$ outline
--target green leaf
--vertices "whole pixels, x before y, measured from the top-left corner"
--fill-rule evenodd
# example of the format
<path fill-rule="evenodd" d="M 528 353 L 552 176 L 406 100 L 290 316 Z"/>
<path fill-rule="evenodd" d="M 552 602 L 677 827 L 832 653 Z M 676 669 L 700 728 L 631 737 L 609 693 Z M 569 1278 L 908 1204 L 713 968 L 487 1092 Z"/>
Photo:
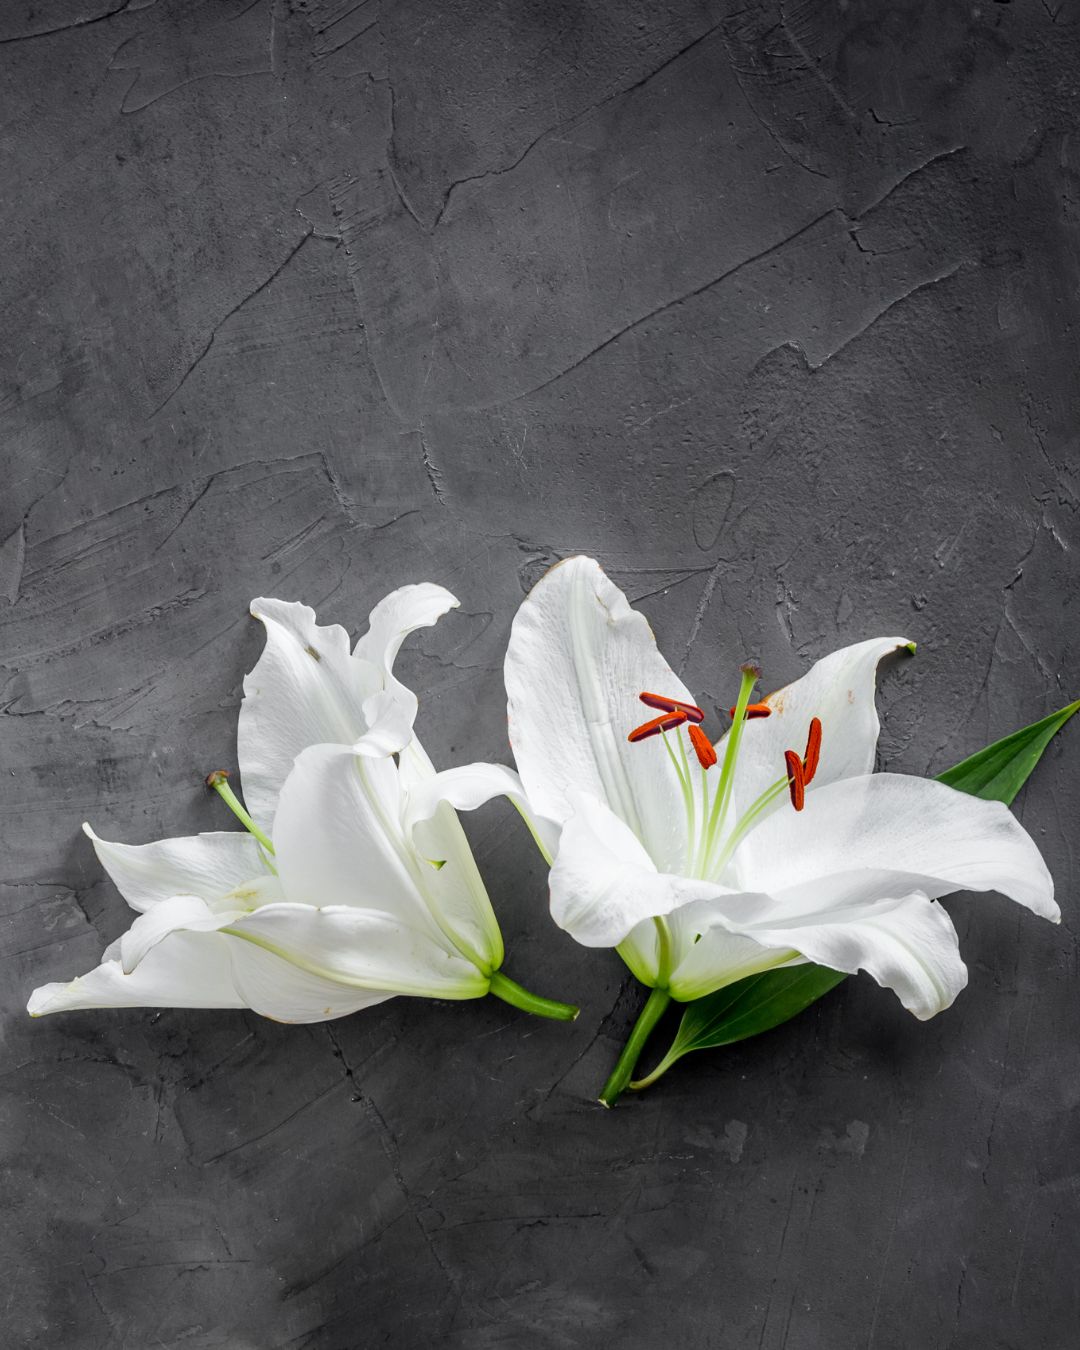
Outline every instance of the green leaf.
<path fill-rule="evenodd" d="M 692 1051 L 728 1045 L 769 1030 L 796 1016 L 848 977 L 843 973 L 811 964 L 776 969 L 744 979 L 688 1004 L 672 1045 L 657 1067 L 646 1077 L 630 1085 L 639 1090 L 650 1085 L 683 1056 Z M 983 799 L 1011 803 L 1032 772 L 1053 736 L 1080 708 L 1079 700 L 1059 711 L 988 746 L 937 777 L 940 782 Z"/>
<path fill-rule="evenodd" d="M 664 1058 L 648 1077 L 634 1082 L 629 1086 L 638 1090 L 647 1087 L 689 1051 L 731 1044 L 768 1030 L 794 1017 L 846 978 L 845 973 L 811 964 L 806 964 L 761 973 L 737 982 L 687 1005 L 675 1039 Z"/>
<path fill-rule="evenodd" d="M 1054 735 L 1080 708 L 1080 699 L 1057 712 L 994 743 L 939 775 L 937 780 L 957 789 L 982 798 L 1010 804 L 1026 781 Z"/>

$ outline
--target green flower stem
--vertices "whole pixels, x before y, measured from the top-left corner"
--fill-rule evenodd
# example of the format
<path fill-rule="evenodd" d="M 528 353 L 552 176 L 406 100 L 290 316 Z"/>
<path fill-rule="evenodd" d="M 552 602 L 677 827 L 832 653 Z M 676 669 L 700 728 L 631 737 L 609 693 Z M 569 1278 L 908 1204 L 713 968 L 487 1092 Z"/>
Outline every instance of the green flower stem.
<path fill-rule="evenodd" d="M 274 848 L 269 838 L 255 823 L 228 784 L 226 771 L 220 770 L 207 775 L 206 785 L 216 792 L 245 827 L 271 856 L 274 856 Z"/>
<path fill-rule="evenodd" d="M 599 1098 L 600 1103 L 606 1107 L 612 1107 L 629 1083 L 637 1062 L 651 1033 L 672 1000 L 669 990 L 656 987 L 651 990 L 647 1001 Z"/>
<path fill-rule="evenodd" d="M 494 971 L 490 977 L 489 993 L 509 1004 L 531 1014 L 555 1020 L 572 1021 L 579 1017 L 579 1007 L 547 999 L 532 993 L 499 971 Z"/>

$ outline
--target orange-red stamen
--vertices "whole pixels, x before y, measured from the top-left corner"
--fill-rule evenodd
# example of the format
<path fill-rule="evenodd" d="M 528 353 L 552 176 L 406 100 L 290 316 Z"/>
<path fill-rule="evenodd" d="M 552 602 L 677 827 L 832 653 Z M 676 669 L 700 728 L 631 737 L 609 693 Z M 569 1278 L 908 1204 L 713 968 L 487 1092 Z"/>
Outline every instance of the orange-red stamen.
<path fill-rule="evenodd" d="M 788 749 L 785 753 L 789 790 L 792 804 L 796 811 L 800 811 L 804 808 L 805 794 L 805 778 L 802 758 L 794 751 Z"/>
<path fill-rule="evenodd" d="M 678 712 L 684 713 L 687 720 L 693 723 L 701 723 L 704 719 L 704 712 L 696 705 L 669 697 L 648 692 L 642 692 L 639 696 L 641 702 L 650 707 L 671 713 Z"/>
<path fill-rule="evenodd" d="M 744 715 L 746 720 L 771 716 L 772 708 L 767 703 L 763 702 L 747 704 Z M 733 719 L 736 711 L 734 706 L 729 709 L 729 714 Z"/>
<path fill-rule="evenodd" d="M 627 739 L 634 743 L 676 728 L 688 721 L 686 714 L 680 711 L 666 713 L 639 726 L 630 732 Z"/>
<path fill-rule="evenodd" d="M 815 717 L 811 719 L 805 755 L 802 762 L 804 783 L 809 784 L 815 776 L 819 763 L 822 738 L 822 725 L 819 718 Z"/>
<path fill-rule="evenodd" d="M 713 746 L 706 734 L 696 725 L 689 725 L 687 729 L 690 740 L 702 768 L 706 770 L 717 763 L 717 755 Z"/>

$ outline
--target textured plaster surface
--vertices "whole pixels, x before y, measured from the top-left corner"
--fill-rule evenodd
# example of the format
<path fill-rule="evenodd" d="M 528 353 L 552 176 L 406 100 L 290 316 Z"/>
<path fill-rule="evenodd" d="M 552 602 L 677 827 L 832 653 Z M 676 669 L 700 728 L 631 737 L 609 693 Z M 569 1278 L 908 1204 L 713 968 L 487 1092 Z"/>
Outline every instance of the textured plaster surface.
<path fill-rule="evenodd" d="M 881 765 L 926 774 L 1078 695 L 1080 525 L 1080 7 L 1074 2 L 503 2 L 11 0 L 0 9 L 5 260 L 0 286 L 0 730 L 3 1228 L 3 1344 L 81 1350 L 354 1350 L 371 1346 L 560 1350 L 597 1342 L 688 1350 L 1062 1350 L 1080 1325 L 1080 1022 L 1077 961 L 1080 744 L 1070 728 L 1016 805 L 1056 876 L 1065 922 L 1055 929 L 990 896 L 951 900 L 972 980 L 952 1011 L 924 1026 L 863 976 L 769 1037 L 683 1062 L 658 1089 L 607 1114 L 593 1101 L 640 998 L 615 955 L 581 950 L 547 920 L 544 872 L 514 814 L 495 805 L 468 821 L 519 978 L 584 1005 L 573 1028 L 530 1021 L 492 1000 L 449 1006 L 402 999 L 330 1026 L 286 1027 L 237 1012 L 112 1012 L 30 1021 L 21 1013 L 31 987 L 87 970 L 130 917 L 77 827 L 133 842 L 225 824 L 201 777 L 232 760 L 240 682 L 261 647 L 246 604 L 260 592 L 304 600 L 356 632 L 381 594 L 407 580 L 438 580 L 460 595 L 461 610 L 407 645 L 401 670 L 423 692 L 420 733 L 441 764 L 508 756 L 500 664 L 514 607 L 549 564 L 577 550 L 595 554 L 648 615 L 664 648 L 711 713 L 730 702 L 738 662 L 755 655 L 776 688 L 837 644 L 898 630 L 919 641 L 918 656 L 883 669 Z"/>

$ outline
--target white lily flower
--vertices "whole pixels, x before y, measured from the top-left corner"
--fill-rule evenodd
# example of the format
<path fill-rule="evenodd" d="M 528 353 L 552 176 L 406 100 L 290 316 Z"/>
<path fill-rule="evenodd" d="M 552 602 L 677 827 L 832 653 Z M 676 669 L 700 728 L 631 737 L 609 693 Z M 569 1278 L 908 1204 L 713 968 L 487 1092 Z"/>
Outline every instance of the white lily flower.
<path fill-rule="evenodd" d="M 585 946 L 616 947 L 639 980 L 681 1001 L 693 1000 L 761 970 L 808 960 L 844 972 L 867 971 L 921 1019 L 950 1005 L 967 981 L 955 930 L 938 898 L 955 890 L 999 891 L 1045 918 L 1059 921 L 1052 881 L 1037 848 L 1007 808 L 917 777 L 872 773 L 879 724 L 874 705 L 875 667 L 885 654 L 910 644 L 901 637 L 876 638 L 836 652 L 745 715 L 757 672 L 744 674 L 733 727 L 713 748 L 699 726 L 704 715 L 659 652 L 648 624 L 591 558 L 575 557 L 552 569 L 534 588 L 516 615 L 506 659 L 510 737 L 528 806 L 559 835 L 550 880 L 553 919 Z M 448 773 L 443 795 L 463 807 L 483 800 L 484 766 Z M 487 795 L 507 790 L 490 774 Z M 654 715 L 639 728 L 645 702 Z"/>
<path fill-rule="evenodd" d="M 446 804 L 416 827 L 408 816 L 409 786 L 434 778 L 434 769 L 411 733 L 417 699 L 392 676 L 391 665 L 404 637 L 458 603 L 438 586 L 414 586 L 395 592 L 373 610 L 369 631 L 351 654 L 344 629 L 318 626 L 310 608 L 275 600 L 255 600 L 251 610 L 267 625 L 267 648 L 246 681 L 238 739 L 241 770 L 252 816 L 239 804 L 219 772 L 208 779 L 251 833 L 212 833 L 132 847 L 101 840 L 86 826 L 99 858 L 125 898 L 141 914 L 94 971 L 74 981 L 36 989 L 27 1008 L 34 1015 L 79 1008 L 117 1006 L 247 1007 L 283 1022 L 313 1022 L 339 1017 L 399 994 L 468 1000 L 491 992 L 529 1011 L 567 1019 L 577 1010 L 530 995 L 501 973 L 503 946 L 500 930 L 458 819 Z"/>
<path fill-rule="evenodd" d="M 99 858 L 128 903 L 140 913 L 130 929 L 107 950 L 100 966 L 80 979 L 35 990 L 28 1008 L 33 1015 L 79 1008 L 118 1006 L 246 1007 L 282 1022 L 308 1022 L 334 1019 L 401 993 L 458 999 L 484 996 L 502 953 L 497 925 L 481 926 L 455 867 L 435 868 L 405 847 L 404 835 L 391 827 L 400 813 L 398 772 L 391 759 L 361 760 L 346 749 L 322 745 L 303 752 L 281 791 L 272 859 L 250 833 L 212 833 L 132 847 L 99 839 L 86 827 Z M 461 920 L 459 933 L 445 914 Z"/>

